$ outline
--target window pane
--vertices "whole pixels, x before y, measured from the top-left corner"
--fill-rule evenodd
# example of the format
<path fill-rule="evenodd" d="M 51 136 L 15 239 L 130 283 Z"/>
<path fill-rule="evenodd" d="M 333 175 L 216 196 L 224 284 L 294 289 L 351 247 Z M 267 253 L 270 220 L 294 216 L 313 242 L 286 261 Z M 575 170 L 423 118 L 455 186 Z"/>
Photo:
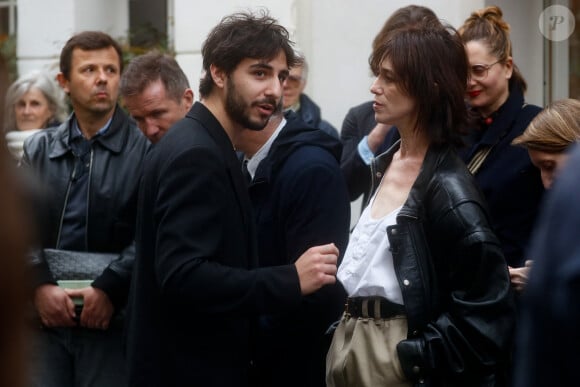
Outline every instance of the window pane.
<path fill-rule="evenodd" d="M 132 0 L 129 2 L 130 24 L 130 30 L 131 34 L 130 39 L 131 45 L 145 49 L 156 48 L 166 48 L 167 40 L 167 2 L 156 0 Z"/>
<path fill-rule="evenodd" d="M 2 6 L 4 7 L 0 7 L 0 39 L 4 39 L 9 33 L 9 8 L 6 6 Z"/>

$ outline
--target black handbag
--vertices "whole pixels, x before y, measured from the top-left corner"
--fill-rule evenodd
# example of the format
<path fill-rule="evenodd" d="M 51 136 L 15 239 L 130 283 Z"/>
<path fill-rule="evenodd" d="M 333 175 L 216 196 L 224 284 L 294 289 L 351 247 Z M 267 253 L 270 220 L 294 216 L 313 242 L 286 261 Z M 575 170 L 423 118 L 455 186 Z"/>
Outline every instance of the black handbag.
<path fill-rule="evenodd" d="M 100 276 L 112 261 L 118 258 L 119 254 L 109 253 L 83 252 L 54 249 L 43 249 L 45 259 L 53 276 L 57 281 L 68 280 L 80 281 L 85 280 L 93 280 Z"/>

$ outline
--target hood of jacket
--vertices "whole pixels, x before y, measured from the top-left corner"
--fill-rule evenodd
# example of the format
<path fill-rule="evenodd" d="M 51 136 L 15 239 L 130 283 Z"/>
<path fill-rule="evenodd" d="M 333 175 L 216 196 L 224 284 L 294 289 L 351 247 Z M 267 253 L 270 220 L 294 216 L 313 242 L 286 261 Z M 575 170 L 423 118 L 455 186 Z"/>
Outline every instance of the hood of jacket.
<path fill-rule="evenodd" d="M 321 117 L 321 110 L 319 106 L 309 97 L 306 94 L 302 93 L 299 98 L 300 104 L 300 108 L 297 112 L 303 121 L 310 126 L 317 127 L 320 125 Z"/>
<path fill-rule="evenodd" d="M 322 148 L 328 152 L 340 163 L 342 151 L 342 145 L 339 140 L 326 133 L 322 130 L 314 128 L 307 124 L 294 112 L 291 111 L 284 114 L 287 122 L 273 143 L 268 154 L 267 158 L 262 161 L 257 169 L 254 181 L 263 180 L 270 180 L 271 174 L 277 170 L 296 149 L 306 146 L 314 146 Z"/>

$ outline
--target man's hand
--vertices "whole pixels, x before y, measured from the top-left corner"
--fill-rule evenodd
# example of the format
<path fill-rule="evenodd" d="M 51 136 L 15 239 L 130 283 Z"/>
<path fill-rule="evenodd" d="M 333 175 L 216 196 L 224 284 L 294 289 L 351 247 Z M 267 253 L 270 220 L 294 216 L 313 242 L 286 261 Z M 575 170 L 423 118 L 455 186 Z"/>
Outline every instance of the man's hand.
<path fill-rule="evenodd" d="M 333 243 L 325 245 L 312 247 L 302 254 L 295 264 L 298 274 L 300 283 L 301 291 L 303 295 L 311 294 L 325 285 L 336 283 L 337 262 L 339 250 Z"/>
<path fill-rule="evenodd" d="M 77 325 L 75 318 L 75 307 L 73 302 L 67 294 L 65 290 L 53 284 L 47 284 L 39 286 L 35 291 L 34 298 L 35 306 L 43 325 L 47 327 L 72 327 Z"/>
<path fill-rule="evenodd" d="M 533 260 L 527 260 L 524 267 L 516 268 L 508 267 L 512 286 L 514 287 L 516 291 L 521 292 L 523 291 L 528 281 L 529 272 L 531 268 Z"/>
<path fill-rule="evenodd" d="M 100 329 L 104 330 L 108 328 L 114 311 L 114 307 L 109 298 L 102 290 L 101 290 L 91 286 L 79 289 L 65 289 L 69 297 L 81 297 L 84 299 L 82 312 L 80 318 L 80 325 L 87 328 L 94 329 Z"/>

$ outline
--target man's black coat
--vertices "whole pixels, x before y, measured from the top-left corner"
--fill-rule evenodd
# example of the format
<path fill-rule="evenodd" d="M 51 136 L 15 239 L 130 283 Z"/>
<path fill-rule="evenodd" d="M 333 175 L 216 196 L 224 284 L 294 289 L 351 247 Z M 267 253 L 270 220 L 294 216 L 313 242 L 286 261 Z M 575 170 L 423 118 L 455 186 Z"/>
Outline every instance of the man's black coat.
<path fill-rule="evenodd" d="M 131 386 L 226 386 L 231 387 L 248 385 L 252 320 L 260 313 L 276 312 L 299 306 L 301 299 L 299 282 L 294 265 L 250 270 L 257 266 L 256 238 L 248 192 L 231 141 L 217 120 L 203 104 L 196 103 L 184 119 L 176 124 L 152 149 L 145 162 L 139 200 L 137 231 L 137 255 L 131 290 L 127 332 L 127 350 Z"/>

